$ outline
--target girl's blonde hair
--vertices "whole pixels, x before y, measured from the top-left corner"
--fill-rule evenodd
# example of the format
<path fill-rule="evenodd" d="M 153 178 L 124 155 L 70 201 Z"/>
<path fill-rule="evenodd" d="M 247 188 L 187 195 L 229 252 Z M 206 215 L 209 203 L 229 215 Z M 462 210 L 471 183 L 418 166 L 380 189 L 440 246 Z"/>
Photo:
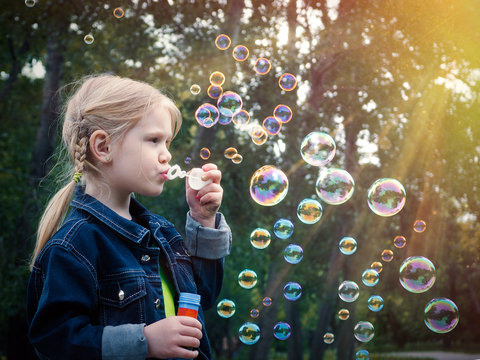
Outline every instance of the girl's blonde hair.
<path fill-rule="evenodd" d="M 138 121 L 154 107 L 160 106 L 169 112 L 172 120 L 172 131 L 175 137 L 181 125 L 181 113 L 170 98 L 160 93 L 157 89 L 146 83 L 112 75 L 97 75 L 84 77 L 77 83 L 78 89 L 69 100 L 65 109 L 62 135 L 62 139 L 73 165 L 73 170 L 67 184 L 57 192 L 49 202 L 40 221 L 37 233 L 36 243 L 31 263 L 31 268 L 39 253 L 49 238 L 51 238 L 58 229 L 65 216 L 78 179 L 77 173 L 99 174 L 92 160 L 88 145 L 90 136 L 95 131 L 101 129 L 107 132 L 112 140 L 121 140 L 127 130 L 134 126 Z"/>

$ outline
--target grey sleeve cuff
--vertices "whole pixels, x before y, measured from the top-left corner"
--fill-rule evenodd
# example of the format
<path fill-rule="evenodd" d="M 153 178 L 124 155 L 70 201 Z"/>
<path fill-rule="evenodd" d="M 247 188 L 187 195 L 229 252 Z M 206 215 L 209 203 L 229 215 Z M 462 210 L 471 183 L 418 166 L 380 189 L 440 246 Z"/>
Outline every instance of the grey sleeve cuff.
<path fill-rule="evenodd" d="M 197 257 L 214 260 L 223 258 L 230 253 L 232 242 L 232 235 L 230 229 L 222 213 L 216 213 L 215 229 L 201 226 L 202 225 L 191 217 L 190 212 L 187 213 L 186 228 L 186 234 L 185 245 L 190 255 Z"/>
<path fill-rule="evenodd" d="M 105 326 L 102 337 L 102 360 L 145 360 L 147 356 L 148 350 L 147 341 L 144 335 L 143 331 L 145 324 L 122 324 L 124 325 L 112 326 Z"/>

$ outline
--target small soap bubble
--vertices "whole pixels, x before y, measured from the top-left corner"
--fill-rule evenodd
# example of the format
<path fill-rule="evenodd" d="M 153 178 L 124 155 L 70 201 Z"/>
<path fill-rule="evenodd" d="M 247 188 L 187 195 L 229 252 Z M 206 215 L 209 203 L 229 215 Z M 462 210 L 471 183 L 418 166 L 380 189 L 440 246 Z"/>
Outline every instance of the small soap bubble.
<path fill-rule="evenodd" d="M 271 116 L 265 118 L 262 124 L 263 127 L 268 134 L 274 136 L 272 135 L 276 135 L 280 132 L 282 125 L 282 123 L 278 121 L 275 117 Z"/>
<path fill-rule="evenodd" d="M 230 159 L 232 159 L 234 155 L 238 153 L 237 149 L 233 147 L 228 147 L 224 152 L 224 154 L 225 158 Z"/>
<path fill-rule="evenodd" d="M 365 285 L 370 287 L 374 286 L 378 283 L 379 279 L 379 275 L 375 270 L 371 269 L 366 269 L 362 274 L 362 281 Z"/>
<path fill-rule="evenodd" d="M 425 221 L 421 220 L 416 220 L 414 223 L 413 228 L 415 232 L 420 233 L 424 232 L 426 229 L 426 225 Z"/>
<path fill-rule="evenodd" d="M 302 288 L 300 284 L 296 282 L 289 282 L 284 286 L 283 291 L 285 299 L 289 300 L 290 301 L 295 301 L 299 299 L 301 297 L 302 293 Z"/>
<path fill-rule="evenodd" d="M 273 334 L 276 339 L 281 340 L 285 340 L 289 338 L 291 334 L 291 328 L 289 324 L 285 322 L 279 322 L 274 326 L 273 330 Z"/>
<path fill-rule="evenodd" d="M 355 239 L 351 237 L 344 237 L 340 240 L 339 244 L 339 248 L 342 254 L 347 255 L 352 255 L 357 249 L 357 243 Z"/>
<path fill-rule="evenodd" d="M 237 153 L 237 154 L 234 155 L 231 160 L 232 160 L 232 162 L 236 164 L 240 164 L 243 160 L 243 156 L 242 155 Z"/>
<path fill-rule="evenodd" d="M 84 42 L 89 45 L 93 43 L 94 41 L 94 37 L 92 36 L 94 35 L 88 34 L 84 36 Z"/>
<path fill-rule="evenodd" d="M 219 98 L 217 103 L 218 109 L 220 113 L 228 117 L 232 117 L 241 110 L 243 103 L 242 98 L 237 93 L 230 91 L 225 91 Z"/>
<path fill-rule="evenodd" d="M 393 260 L 393 255 L 394 257 L 393 251 L 386 249 L 382 251 L 381 256 L 382 260 L 386 262 L 389 262 Z"/>
<path fill-rule="evenodd" d="M 436 333 L 446 333 L 452 331 L 457 325 L 459 321 L 459 311 L 457 305 L 451 300 L 447 298 L 435 298 L 430 301 L 426 306 L 424 310 L 424 321 L 427 327 L 432 331 Z"/>
<path fill-rule="evenodd" d="M 336 144 L 331 136 L 325 133 L 321 132 L 311 132 L 303 139 L 300 148 L 300 152 L 302 157 L 304 161 L 311 165 L 316 166 L 320 166 L 324 165 L 328 163 L 332 160 L 335 155 L 336 148 Z"/>
<path fill-rule="evenodd" d="M 205 147 L 200 150 L 200 157 L 204 160 L 210 159 L 209 158 L 211 154 L 210 150 L 207 148 Z"/>
<path fill-rule="evenodd" d="M 406 200 L 406 193 L 402 184 L 397 180 L 389 178 L 381 178 L 383 179 L 376 180 L 370 187 L 367 194 L 368 201 L 368 205 L 374 213 L 380 216 L 392 216 L 401 211 L 405 204 Z"/>
<path fill-rule="evenodd" d="M 218 123 L 222 125 L 227 125 L 233 121 L 233 118 L 230 116 L 226 116 L 221 113 L 220 112 Z"/>
<path fill-rule="evenodd" d="M 228 318 L 232 317 L 235 313 L 236 309 L 236 307 L 235 303 L 231 300 L 227 299 L 222 299 L 224 300 L 219 301 L 217 305 L 217 314 L 223 318 Z"/>
<path fill-rule="evenodd" d="M 384 306 L 384 301 L 382 297 L 378 295 L 373 295 L 369 297 L 368 302 L 368 307 L 371 311 L 376 312 L 380 311 Z"/>
<path fill-rule="evenodd" d="M 317 200 L 306 198 L 300 202 L 297 208 L 297 215 L 300 220 L 301 221 L 306 224 L 313 224 L 319 221 L 323 214 L 323 210 L 321 204 Z"/>
<path fill-rule="evenodd" d="M 273 229 L 274 234 L 279 238 L 282 239 L 288 239 L 293 234 L 294 230 L 294 225 L 290 220 L 286 219 L 280 219 L 275 222 Z"/>
<path fill-rule="evenodd" d="M 291 120 L 293 116 L 293 112 L 289 106 L 280 104 L 276 106 L 273 112 L 274 117 L 279 121 L 282 123 L 287 123 Z"/>
<path fill-rule="evenodd" d="M 422 256 L 413 256 L 404 260 L 399 269 L 399 279 L 402 286 L 408 291 L 414 293 L 422 293 L 430 289 L 433 285 L 436 279 L 436 269 L 432 262 L 428 259 Z"/>
<path fill-rule="evenodd" d="M 200 125 L 204 127 L 209 128 L 213 126 L 218 122 L 219 116 L 219 112 L 217 108 L 213 105 L 208 103 L 201 104 L 198 108 L 195 113 L 195 117 L 197 121 Z"/>
<path fill-rule="evenodd" d="M 192 160 L 191 157 L 187 156 L 186 156 L 184 160 L 185 165 L 186 164 L 190 164 Z"/>
<path fill-rule="evenodd" d="M 267 307 L 270 306 L 271 306 L 272 302 L 272 299 L 269 297 L 264 297 L 263 301 L 262 299 L 262 304 Z"/>
<path fill-rule="evenodd" d="M 326 333 L 325 333 L 323 337 L 323 341 L 327 344 L 331 344 L 333 343 L 335 338 L 333 333 L 328 332 Z"/>
<path fill-rule="evenodd" d="M 238 277 L 238 281 L 240 286 L 245 289 L 250 289 L 254 287 L 256 285 L 257 281 L 257 275 L 254 270 L 247 269 L 245 269 L 239 273 Z"/>
<path fill-rule="evenodd" d="M 252 130 L 250 134 L 253 142 L 257 145 L 263 145 L 266 141 L 268 137 L 268 135 L 266 131 L 261 126 L 257 125 L 252 129 Z"/>
<path fill-rule="evenodd" d="M 354 330 L 354 335 L 357 340 L 361 342 L 369 342 L 374 336 L 374 327 L 370 322 L 366 321 L 360 321 L 355 325 Z"/>
<path fill-rule="evenodd" d="M 250 316 L 253 318 L 257 318 L 259 315 L 259 310 L 255 308 L 250 311 Z"/>
<path fill-rule="evenodd" d="M 350 314 L 349 315 L 349 310 L 344 308 L 343 308 L 339 310 L 338 315 L 339 319 L 342 320 L 346 320 L 348 319 Z"/>
<path fill-rule="evenodd" d="M 236 125 L 244 125 L 248 123 L 250 119 L 250 116 L 247 110 L 241 109 L 240 111 L 235 114 L 232 118 L 233 123 Z"/>
<path fill-rule="evenodd" d="M 191 94 L 196 95 L 198 95 L 200 93 L 201 89 L 199 85 L 195 84 L 193 84 L 192 86 L 191 84 L 190 90 Z"/>
<path fill-rule="evenodd" d="M 209 80 L 211 85 L 218 86 L 222 86 L 225 81 L 225 76 L 222 72 L 218 71 L 214 71 L 210 76 Z"/>
<path fill-rule="evenodd" d="M 115 18 L 122 18 L 125 14 L 124 10 L 122 8 L 118 7 L 113 10 L 113 14 Z"/>
<path fill-rule="evenodd" d="M 362 349 L 362 350 L 357 351 L 355 355 L 356 356 L 355 360 L 369 360 L 369 352 L 366 350 Z"/>
<path fill-rule="evenodd" d="M 303 258 L 303 251 L 302 247 L 296 244 L 290 244 L 285 248 L 284 253 L 284 258 L 288 263 L 293 264 L 298 264 Z"/>
<path fill-rule="evenodd" d="M 225 50 L 229 48 L 231 44 L 231 40 L 228 36 L 224 34 L 219 34 L 221 35 L 218 35 L 215 41 L 215 43 L 216 47 L 220 50 Z"/>
<path fill-rule="evenodd" d="M 209 85 L 209 86 L 207 89 L 207 95 L 212 99 L 217 99 L 221 96 L 223 92 L 223 88 L 220 86 L 213 85 Z"/>
<path fill-rule="evenodd" d="M 263 58 L 259 58 L 255 61 L 254 68 L 255 72 L 260 75 L 264 75 L 268 73 L 269 72 L 271 68 L 271 64 L 269 60 L 266 58 L 265 58 L 261 57 Z"/>
<path fill-rule="evenodd" d="M 353 302 L 358 298 L 359 294 L 359 288 L 357 284 L 355 282 L 351 281 L 343 281 L 340 285 L 338 289 L 338 294 L 341 300 L 342 300 L 346 302 Z"/>
<path fill-rule="evenodd" d="M 232 54 L 234 59 L 237 61 L 241 62 L 245 61 L 248 57 L 249 55 L 249 51 L 247 47 L 243 45 L 237 45 L 233 50 Z"/>
<path fill-rule="evenodd" d="M 293 74 L 287 73 L 285 73 L 280 76 L 279 81 L 279 85 L 282 90 L 286 91 L 290 91 L 294 90 L 297 84 L 297 82 L 296 78 Z"/>
<path fill-rule="evenodd" d="M 30 8 L 35 6 L 37 2 L 37 0 L 25 0 L 25 5 Z"/>
<path fill-rule="evenodd" d="M 403 236 L 396 236 L 393 241 L 395 247 L 399 248 L 403 248 L 406 244 L 406 238 Z"/>
<path fill-rule="evenodd" d="M 270 233 L 267 229 L 263 228 L 257 228 L 252 231 L 252 232 L 250 236 L 250 241 L 253 247 L 257 249 L 265 249 L 269 245 L 271 241 L 271 237 Z"/>
<path fill-rule="evenodd" d="M 373 262 L 372 261 L 372 265 L 371 263 L 370 268 L 374 270 L 378 273 L 380 274 L 383 269 L 383 264 L 381 262 L 377 261 Z"/>
<path fill-rule="evenodd" d="M 289 184 L 286 175 L 279 169 L 271 165 L 265 165 L 255 171 L 251 178 L 250 185 L 250 195 L 255 202 L 263 206 L 274 206 L 284 199 L 288 192 L 288 188 Z"/>
<path fill-rule="evenodd" d="M 249 322 L 247 322 L 240 326 L 239 331 L 239 338 L 241 342 L 247 345 L 252 345 L 256 343 L 260 338 L 260 327 L 256 324 Z"/>
<path fill-rule="evenodd" d="M 354 192 L 355 184 L 351 175 L 343 169 L 331 168 L 323 172 L 316 182 L 316 192 L 320 199 L 328 204 L 335 205 L 343 204 L 351 198 Z"/>

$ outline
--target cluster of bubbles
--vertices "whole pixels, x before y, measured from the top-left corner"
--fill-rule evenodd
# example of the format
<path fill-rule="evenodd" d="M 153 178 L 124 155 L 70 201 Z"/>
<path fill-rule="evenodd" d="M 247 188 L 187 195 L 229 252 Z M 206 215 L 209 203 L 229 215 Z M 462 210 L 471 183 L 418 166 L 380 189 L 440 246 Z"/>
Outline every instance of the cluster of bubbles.
<path fill-rule="evenodd" d="M 238 153 L 237 149 L 233 147 L 228 147 L 230 148 L 225 149 L 224 153 L 224 157 L 231 160 L 232 162 L 236 164 L 240 164 L 243 160 L 243 156 L 239 153 Z"/>

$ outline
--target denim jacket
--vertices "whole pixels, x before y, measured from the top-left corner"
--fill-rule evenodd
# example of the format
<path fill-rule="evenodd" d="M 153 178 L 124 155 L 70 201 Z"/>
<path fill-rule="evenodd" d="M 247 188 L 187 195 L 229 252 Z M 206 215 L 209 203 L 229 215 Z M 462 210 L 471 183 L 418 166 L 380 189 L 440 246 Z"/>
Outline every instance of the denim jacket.
<path fill-rule="evenodd" d="M 221 288 L 223 277 L 223 259 L 231 250 L 231 232 L 222 214 L 217 213 L 215 229 L 205 228 L 187 214 L 185 242 L 172 224 L 160 216 L 150 213 L 136 199 L 131 199 L 130 212 L 136 221 L 125 219 L 86 193 L 77 185 L 75 198 L 71 201 L 71 211 L 60 229 L 46 244 L 35 261 L 28 287 L 27 302 L 27 317 L 29 324 L 29 338 L 41 359 L 145 359 L 147 355 L 147 343 L 143 333 L 144 326 L 165 318 L 161 281 L 158 266 L 162 263 L 176 292 L 175 305 L 180 291 L 201 294 L 201 309 L 207 309 L 214 304 Z M 203 335 L 199 349 L 199 359 L 211 359 L 211 350 L 206 332 L 203 313 L 200 308 L 198 318 L 202 325 Z"/>

